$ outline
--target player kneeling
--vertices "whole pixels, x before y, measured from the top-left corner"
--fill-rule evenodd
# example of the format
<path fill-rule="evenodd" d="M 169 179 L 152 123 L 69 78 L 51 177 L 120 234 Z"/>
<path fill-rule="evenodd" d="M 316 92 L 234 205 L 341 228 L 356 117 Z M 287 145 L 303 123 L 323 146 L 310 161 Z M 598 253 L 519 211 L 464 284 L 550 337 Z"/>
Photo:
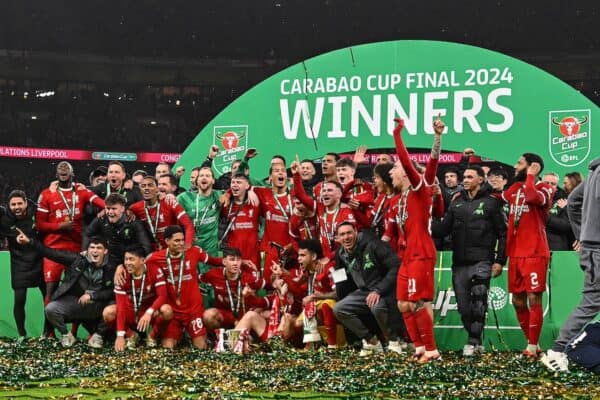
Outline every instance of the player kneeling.
<path fill-rule="evenodd" d="M 148 347 L 155 347 L 157 339 L 173 315 L 172 307 L 167 303 L 167 294 L 164 275 L 160 269 L 146 266 L 145 261 L 146 252 L 141 245 L 132 245 L 126 249 L 124 259 L 125 270 L 122 285 L 116 284 L 114 290 L 117 303 L 104 308 L 103 317 L 106 323 L 110 325 L 116 325 L 117 336 L 114 347 L 116 351 L 122 351 L 126 348 L 134 349 L 139 339 L 139 333 L 146 333 L 152 322 L 152 331 L 147 335 L 146 343 Z"/>

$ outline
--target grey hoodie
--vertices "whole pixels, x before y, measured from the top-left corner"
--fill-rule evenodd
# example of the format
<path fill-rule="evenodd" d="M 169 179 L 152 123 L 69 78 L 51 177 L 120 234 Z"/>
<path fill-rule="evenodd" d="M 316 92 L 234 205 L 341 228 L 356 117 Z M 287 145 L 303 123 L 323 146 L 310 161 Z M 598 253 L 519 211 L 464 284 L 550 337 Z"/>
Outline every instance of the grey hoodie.
<path fill-rule="evenodd" d="M 568 198 L 568 213 L 575 237 L 579 240 L 584 247 L 600 248 L 600 167 L 600 158 L 597 158 L 589 164 L 590 173 L 586 179 L 578 186 L 571 193 Z"/>

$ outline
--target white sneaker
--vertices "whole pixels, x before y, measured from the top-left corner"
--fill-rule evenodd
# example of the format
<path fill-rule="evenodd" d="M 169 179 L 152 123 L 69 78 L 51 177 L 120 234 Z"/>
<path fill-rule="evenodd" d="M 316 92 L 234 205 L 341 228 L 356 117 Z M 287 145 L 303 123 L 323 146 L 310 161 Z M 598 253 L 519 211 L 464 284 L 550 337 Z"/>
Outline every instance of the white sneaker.
<path fill-rule="evenodd" d="M 388 351 L 390 351 L 394 352 L 398 354 L 404 354 L 405 350 L 407 346 L 405 342 L 399 341 L 394 341 L 390 340 L 387 347 Z"/>
<path fill-rule="evenodd" d="M 541 362 L 550 370 L 554 372 L 568 372 L 568 359 L 566 353 L 554 351 L 550 349 L 546 353 L 541 356 Z"/>
<path fill-rule="evenodd" d="M 372 344 L 368 343 L 364 338 L 362 341 L 362 348 L 359 354 L 359 356 L 365 356 L 370 355 L 376 353 L 382 352 L 383 348 L 380 341 L 377 341 L 376 344 Z"/>
<path fill-rule="evenodd" d="M 476 350 L 476 346 L 470 344 L 466 344 L 463 348 L 463 357 L 471 357 L 475 355 Z"/>
<path fill-rule="evenodd" d="M 484 354 L 485 352 L 485 347 L 482 345 L 476 345 L 475 348 L 475 352 L 480 354 Z"/>
<path fill-rule="evenodd" d="M 103 337 L 97 333 L 94 333 L 88 340 L 88 346 L 98 349 L 103 347 Z"/>
<path fill-rule="evenodd" d="M 61 340 L 61 345 L 64 347 L 69 347 L 73 346 L 74 343 L 75 345 L 76 339 L 71 332 L 67 332 L 69 333 L 62 335 Z"/>

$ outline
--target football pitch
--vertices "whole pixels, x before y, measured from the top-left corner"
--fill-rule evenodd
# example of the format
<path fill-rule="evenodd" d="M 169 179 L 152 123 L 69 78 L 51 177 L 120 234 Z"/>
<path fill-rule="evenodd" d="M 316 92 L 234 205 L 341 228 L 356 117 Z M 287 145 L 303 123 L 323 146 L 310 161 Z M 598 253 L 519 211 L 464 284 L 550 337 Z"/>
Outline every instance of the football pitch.
<path fill-rule="evenodd" d="M 24 399 L 289 399 L 370 399 L 489 398 L 600 398 L 600 376 L 575 368 L 570 373 L 558 375 L 546 371 L 539 362 L 527 359 L 514 352 L 489 352 L 480 357 L 466 360 L 457 352 L 443 352 L 443 360 L 426 365 L 416 365 L 407 354 L 384 353 L 362 358 L 353 350 L 317 351 L 293 350 L 278 341 L 272 341 L 248 355 L 222 354 L 183 347 L 175 351 L 142 348 L 117 354 L 110 348 L 94 350 L 79 342 L 71 349 L 63 349 L 57 341 L 31 339 L 23 343 L 0 339 L 0 398 Z"/>

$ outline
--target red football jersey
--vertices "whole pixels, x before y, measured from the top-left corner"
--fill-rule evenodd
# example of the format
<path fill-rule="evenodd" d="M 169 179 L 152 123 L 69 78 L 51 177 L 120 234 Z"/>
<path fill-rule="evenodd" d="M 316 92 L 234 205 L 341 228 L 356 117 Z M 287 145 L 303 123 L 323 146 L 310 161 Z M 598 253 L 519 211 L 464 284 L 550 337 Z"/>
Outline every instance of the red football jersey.
<path fill-rule="evenodd" d="M 400 196 L 396 218 L 398 230 L 404 233 L 406 244 L 404 255 L 407 262 L 416 259 L 436 259 L 436 249 L 431 234 L 432 194 L 431 185 L 434 184 L 437 171 L 438 159 L 430 156 L 423 176 L 418 172 L 414 166 L 400 136 L 401 127 L 394 130 L 394 139 L 397 154 L 411 185 L 409 192 Z"/>
<path fill-rule="evenodd" d="M 209 257 L 205 251 L 195 246 L 184 252 L 184 257 L 172 258 L 167 257 L 168 248 L 151 253 L 146 262 L 147 268 L 155 268 L 159 270 L 165 278 L 168 298 L 168 302 L 176 313 L 187 314 L 191 314 L 199 312 L 203 312 L 203 303 L 198 282 L 198 274 L 197 267 L 198 263 L 203 263 L 218 264 L 222 260 Z M 184 267 L 180 273 L 180 266 Z M 169 269 L 169 259 L 171 267 Z M 178 295 L 178 286 L 179 288 L 179 298 Z"/>
<path fill-rule="evenodd" d="M 158 310 L 161 306 L 167 302 L 167 295 L 165 278 L 161 270 L 156 268 L 156 266 L 147 266 L 146 271 L 144 276 L 133 280 L 130 274 L 126 272 L 125 284 L 121 285 L 115 284 L 114 290 L 116 299 L 117 311 L 117 331 L 124 331 L 127 329 L 126 322 L 127 313 L 135 311 L 134 302 L 134 295 L 133 291 L 135 290 L 135 300 L 139 305 L 138 310 L 138 316 L 150 308 L 154 311 Z M 141 286 L 143 282 L 143 291 Z"/>
<path fill-rule="evenodd" d="M 222 211 L 226 215 L 228 223 L 228 231 L 226 239 L 227 246 L 233 248 L 238 248 L 242 254 L 242 258 L 251 260 L 257 266 L 259 266 L 259 250 L 258 229 L 260 213 L 260 206 L 254 206 L 247 202 L 241 205 L 236 203 L 233 200 L 227 210 L 223 207 Z"/>
<path fill-rule="evenodd" d="M 525 182 L 516 182 L 502 193 L 502 197 L 510 206 L 506 248 L 506 252 L 509 257 L 550 257 L 545 227 L 548 214 L 553 202 L 554 190 L 552 186 L 540 182 L 536 184 L 534 175 L 528 175 Z"/>
<path fill-rule="evenodd" d="M 404 256 L 404 251 L 406 247 L 406 242 L 404 232 L 398 222 L 397 218 L 400 214 L 400 205 L 402 194 L 398 194 L 389 199 L 389 207 L 384 218 L 384 236 L 389 239 L 389 243 L 397 254 L 400 260 L 402 260 Z"/>
<path fill-rule="evenodd" d="M 274 242 L 282 246 L 285 246 L 290 243 L 289 226 L 289 222 L 290 218 L 293 214 L 293 205 L 290 193 L 280 194 L 275 194 L 271 188 L 254 187 L 254 191 L 259 198 L 263 217 L 265 221 L 264 226 L 264 234 L 260 244 L 261 251 L 269 251 L 270 247 L 269 243 Z"/>
<path fill-rule="evenodd" d="M 386 223 L 386 217 L 392 203 L 393 194 L 379 193 L 376 197 L 372 206 L 368 208 L 367 213 L 368 222 L 370 227 L 377 233 L 380 238 L 382 237 L 385 231 Z"/>
<path fill-rule="evenodd" d="M 80 185 L 73 185 L 73 187 L 68 189 L 58 188 L 54 193 L 47 188 L 39 195 L 36 217 L 36 226 L 39 232 L 45 234 L 43 242 L 46 246 L 57 249 L 70 249 L 75 244 L 78 249 L 81 246 L 83 217 L 86 204 L 90 203 L 99 208 L 104 209 L 105 205 L 103 200 L 86 188 L 81 188 Z M 60 222 L 73 221 L 73 229 L 68 231 L 59 229 Z"/>
<path fill-rule="evenodd" d="M 266 284 L 265 280 L 259 277 L 256 271 L 243 270 L 239 279 L 229 280 L 226 282 L 224 266 L 219 268 L 212 268 L 201 276 L 201 281 L 209 284 L 214 288 L 215 294 L 215 301 L 214 306 L 220 309 L 229 310 L 240 316 L 244 309 L 248 310 L 256 308 L 261 308 L 268 307 L 268 302 L 263 298 L 255 296 L 247 296 L 245 299 L 239 300 L 238 293 L 241 297 L 242 290 L 246 286 L 254 290 L 258 290 L 264 288 Z M 234 304 L 231 304 L 232 299 Z"/>
<path fill-rule="evenodd" d="M 301 202 L 311 211 L 315 210 L 318 220 L 319 239 L 320 239 L 323 252 L 323 256 L 333 260 L 337 246 L 335 239 L 337 225 L 346 221 L 356 224 L 356 220 L 353 214 L 352 209 L 345 204 L 340 204 L 336 210 L 328 211 L 322 202 L 318 202 L 306 194 L 301 184 L 301 180 L 300 176 L 297 172 L 294 176 L 294 186 L 296 189 L 296 195 Z"/>
<path fill-rule="evenodd" d="M 138 220 L 142 221 L 149 235 L 153 240 L 153 249 L 156 250 L 167 247 L 164 237 L 164 232 L 167 227 L 173 225 L 179 225 L 185 230 L 185 243 L 191 246 L 193 242 L 195 233 L 193 224 L 183 208 L 176 201 L 173 205 L 169 205 L 165 200 L 160 200 L 153 206 L 147 206 L 144 200 L 134 203 L 128 209 L 135 215 Z"/>

